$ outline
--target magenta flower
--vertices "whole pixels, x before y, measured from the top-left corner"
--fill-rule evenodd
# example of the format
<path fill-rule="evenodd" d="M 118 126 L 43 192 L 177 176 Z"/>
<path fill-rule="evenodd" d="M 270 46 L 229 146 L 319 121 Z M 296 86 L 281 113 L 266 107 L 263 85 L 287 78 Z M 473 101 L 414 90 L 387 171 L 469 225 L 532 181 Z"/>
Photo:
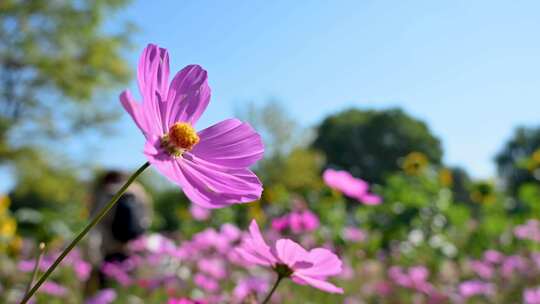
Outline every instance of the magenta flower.
<path fill-rule="evenodd" d="M 192 300 L 187 298 L 170 298 L 167 302 L 167 304 L 204 304 L 204 302 Z"/>
<path fill-rule="evenodd" d="M 197 265 L 200 271 L 216 279 L 224 279 L 227 275 L 226 265 L 222 259 L 214 258 L 203 258 L 203 259 L 198 260 Z"/>
<path fill-rule="evenodd" d="M 196 285 L 204 290 L 208 292 L 217 292 L 219 289 L 219 285 L 218 281 L 209 276 L 205 275 L 201 273 L 197 273 L 194 277 L 193 280 Z"/>
<path fill-rule="evenodd" d="M 488 296 L 494 293 L 495 289 L 494 285 L 492 283 L 488 283 L 481 281 L 476 280 L 467 281 L 463 282 L 459 285 L 459 292 L 462 297 L 466 298 L 470 298 L 470 297 L 483 295 L 484 296 Z"/>
<path fill-rule="evenodd" d="M 272 229 L 278 232 L 282 232 L 289 228 L 289 218 L 286 216 L 283 216 L 279 217 L 272 219 L 271 224 Z M 31 262 L 28 267 L 26 268 L 31 269 L 27 271 L 31 271 L 32 267 Z"/>
<path fill-rule="evenodd" d="M 68 291 L 69 290 L 65 287 L 61 285 L 51 281 L 48 281 L 43 284 L 41 290 L 40 288 L 40 292 L 53 296 L 62 297 L 66 295 Z"/>
<path fill-rule="evenodd" d="M 514 229 L 514 235 L 519 239 L 535 241 L 540 243 L 540 221 L 533 219 L 529 220 L 525 223 L 526 224 L 516 226 Z"/>
<path fill-rule="evenodd" d="M 243 301 L 251 294 L 255 295 L 255 296 L 264 292 L 268 289 L 268 281 L 264 279 L 260 278 L 253 277 L 249 277 L 239 281 L 233 291 L 233 295 L 236 302 L 240 303 L 244 303 Z"/>
<path fill-rule="evenodd" d="M 100 291 L 94 296 L 86 301 L 85 303 L 88 304 L 107 304 L 111 303 L 116 300 L 117 296 L 117 295 L 114 289 L 110 288 L 108 289 L 104 289 Z"/>
<path fill-rule="evenodd" d="M 302 211 L 297 211 L 289 213 L 289 222 L 291 231 L 296 234 L 313 231 L 318 228 L 320 223 L 318 218 L 316 214 L 315 214 L 309 210 L 304 210 Z"/>
<path fill-rule="evenodd" d="M 366 237 L 366 233 L 362 230 L 358 228 L 350 226 L 344 228 L 343 233 L 343 237 L 346 241 L 353 242 L 361 242 L 365 240 L 367 236 Z"/>
<path fill-rule="evenodd" d="M 470 267 L 472 270 L 474 272 L 479 276 L 484 279 L 488 280 L 492 278 L 494 275 L 495 270 L 492 266 L 492 265 L 486 262 L 481 261 L 477 260 L 472 260 L 470 263 Z"/>
<path fill-rule="evenodd" d="M 377 205 L 381 203 L 382 199 L 378 196 L 374 194 L 368 192 L 369 188 L 368 183 L 361 179 L 353 177 L 349 172 L 345 171 L 341 171 L 330 169 L 326 169 L 323 173 L 323 179 L 326 185 L 344 194 L 349 197 L 353 198 L 367 205 Z"/>
<path fill-rule="evenodd" d="M 392 266 L 388 271 L 389 277 L 398 285 L 407 288 L 415 290 L 428 294 L 433 291 L 433 287 L 427 280 L 429 275 L 429 271 L 426 267 L 422 266 L 418 266 L 410 267 L 408 271 L 404 271 L 401 267 L 397 266 Z"/>
<path fill-rule="evenodd" d="M 531 289 L 525 289 L 523 293 L 523 300 L 525 304 L 540 304 L 540 288 L 533 288 L 535 289 L 529 288 Z"/>
<path fill-rule="evenodd" d="M 500 252 L 496 250 L 490 250 L 492 249 L 485 251 L 483 256 L 485 262 L 493 264 L 498 264 L 502 262 L 504 258 L 504 255 Z"/>
<path fill-rule="evenodd" d="M 207 81 L 207 72 L 198 65 L 190 65 L 178 72 L 169 85 L 169 57 L 166 49 L 150 44 L 144 50 L 139 61 L 138 80 L 142 103 L 136 102 L 128 90 L 121 93 L 120 98 L 122 104 L 146 138 L 144 153 L 150 163 L 175 184 L 179 185 L 190 200 L 203 208 L 220 208 L 231 204 L 251 202 L 260 198 L 262 187 L 260 180 L 248 167 L 263 157 L 264 148 L 260 136 L 247 124 L 235 119 L 227 119 L 199 132 L 195 131 L 194 126 L 208 105 L 211 93 Z"/>
<path fill-rule="evenodd" d="M 133 281 L 129 274 L 126 272 L 120 264 L 107 262 L 101 268 L 102 272 L 108 277 L 109 277 L 113 279 L 121 285 L 123 286 L 127 286 L 131 285 Z"/>
<path fill-rule="evenodd" d="M 320 223 L 317 215 L 309 210 L 302 210 L 300 211 L 293 211 L 280 217 L 273 219 L 271 223 L 272 229 L 278 232 L 282 232 L 288 229 L 294 234 L 298 234 L 306 232 L 310 232 L 318 228 Z"/>
<path fill-rule="evenodd" d="M 209 209 L 201 207 L 198 205 L 194 204 L 189 207 L 189 210 L 193 218 L 194 219 L 198 221 L 203 221 L 209 219 L 211 212 Z"/>
<path fill-rule="evenodd" d="M 317 248 L 307 251 L 298 244 L 291 240 L 287 239 L 279 239 L 272 248 L 268 246 L 262 237 L 260 230 L 255 220 L 250 223 L 249 232 L 249 236 L 247 236 L 242 244 L 237 250 L 244 259 L 252 264 L 256 264 L 273 268 L 277 272 L 280 277 L 290 277 L 294 282 L 302 285 L 306 284 L 330 293 L 343 293 L 343 289 L 340 288 L 327 281 L 327 277 L 339 274 L 342 270 L 342 262 L 336 255 L 327 249 L 321 248 Z"/>

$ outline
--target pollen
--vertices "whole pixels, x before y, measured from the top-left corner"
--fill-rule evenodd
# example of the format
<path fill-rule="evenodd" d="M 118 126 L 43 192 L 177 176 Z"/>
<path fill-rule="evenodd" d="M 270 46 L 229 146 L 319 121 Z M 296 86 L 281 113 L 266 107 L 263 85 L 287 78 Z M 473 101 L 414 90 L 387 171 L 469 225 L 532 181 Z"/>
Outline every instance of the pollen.
<path fill-rule="evenodd" d="M 181 156 L 184 152 L 192 149 L 200 140 L 200 139 L 195 130 L 189 123 L 177 122 L 169 128 L 169 132 L 163 137 L 161 143 L 163 148 L 164 148 L 172 155 L 177 157 Z"/>
<path fill-rule="evenodd" d="M 170 127 L 169 132 L 169 137 L 171 144 L 178 148 L 187 150 L 191 150 L 199 141 L 199 137 L 194 129 L 190 124 L 186 123 L 176 123 Z"/>

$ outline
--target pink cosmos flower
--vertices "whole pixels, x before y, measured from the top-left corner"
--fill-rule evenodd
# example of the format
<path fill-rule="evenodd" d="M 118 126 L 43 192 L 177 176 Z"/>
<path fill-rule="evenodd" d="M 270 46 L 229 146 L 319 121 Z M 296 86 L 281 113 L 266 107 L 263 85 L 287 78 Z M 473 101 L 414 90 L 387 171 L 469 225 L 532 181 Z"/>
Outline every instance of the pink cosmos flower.
<path fill-rule="evenodd" d="M 62 297 L 66 295 L 68 291 L 69 290 L 65 287 L 61 285 L 51 281 L 46 281 L 42 286 L 40 290 L 40 292 L 53 296 Z"/>
<path fill-rule="evenodd" d="M 327 249 L 321 248 L 317 248 L 307 251 L 298 244 L 291 240 L 287 239 L 279 239 L 271 249 L 262 237 L 260 230 L 255 220 L 252 220 L 249 229 L 249 236 L 247 236 L 242 244 L 237 250 L 242 257 L 247 261 L 254 264 L 271 267 L 277 272 L 280 277 L 290 277 L 294 282 L 302 285 L 307 284 L 327 292 L 334 293 L 343 293 L 343 289 L 336 286 L 327 281 L 327 278 L 341 273 L 342 269 L 342 262 L 336 255 Z"/>
<path fill-rule="evenodd" d="M 525 304 L 540 304 L 540 286 L 539 288 L 529 289 L 525 289 L 523 293 L 523 300 Z"/>
<path fill-rule="evenodd" d="M 150 163 L 175 184 L 179 185 L 190 200 L 204 208 L 221 208 L 231 204 L 251 202 L 260 198 L 262 186 L 258 178 L 248 167 L 263 157 L 264 148 L 260 137 L 249 124 L 233 119 L 227 119 L 199 132 L 195 131 L 194 126 L 208 105 L 211 93 L 207 80 L 207 72 L 198 65 L 190 65 L 178 72 L 169 85 L 169 58 L 167 50 L 150 43 L 144 50 L 140 58 L 138 70 L 138 82 L 142 103 L 136 102 L 128 89 L 120 94 L 120 101 L 146 138 L 144 153 Z"/>
<path fill-rule="evenodd" d="M 201 207 L 197 205 L 194 204 L 189 207 L 189 210 L 193 218 L 194 219 L 198 221 L 202 221 L 206 220 L 210 217 L 211 213 L 211 212 L 209 209 Z"/>
<path fill-rule="evenodd" d="M 279 217 L 272 219 L 271 224 L 272 229 L 278 232 L 282 232 L 289 228 L 289 220 L 287 216 L 282 216 L 280 217 Z M 27 267 L 27 268 L 31 269 L 32 265 L 31 265 Z"/>
<path fill-rule="evenodd" d="M 501 273 L 504 278 L 508 278 L 512 277 L 515 273 L 525 272 L 525 271 L 529 270 L 528 267 L 526 260 L 522 257 L 518 255 L 512 255 L 506 257 L 501 266 Z"/>
<path fill-rule="evenodd" d="M 347 196 L 356 199 L 361 202 L 367 205 L 377 205 L 381 203 L 382 199 L 378 196 L 374 194 L 368 192 L 369 188 L 368 183 L 361 179 L 353 177 L 349 172 L 340 170 L 326 169 L 323 173 L 323 179 L 326 185 L 330 186 L 329 187 L 341 192 Z"/>
<path fill-rule="evenodd" d="M 502 262 L 504 258 L 504 255 L 500 252 L 499 251 L 490 249 L 490 250 L 485 251 L 483 257 L 485 262 L 486 262 L 493 264 L 498 264 Z"/>
<path fill-rule="evenodd" d="M 401 267 L 397 266 L 392 266 L 388 271 L 389 276 L 396 284 L 406 288 L 412 289 L 428 294 L 433 291 L 433 287 L 427 280 L 429 275 L 429 271 L 426 267 L 422 266 L 418 266 L 410 267 L 408 271 L 404 271 Z"/>
<path fill-rule="evenodd" d="M 473 271 L 479 276 L 484 279 L 490 279 L 493 277 L 495 270 L 492 266 L 491 264 L 481 261 L 478 260 L 474 260 L 470 262 L 470 266 Z"/>
<path fill-rule="evenodd" d="M 233 242 L 237 241 L 240 237 L 242 233 L 239 228 L 234 225 L 229 223 L 224 223 L 220 228 L 220 234 L 229 241 Z"/>
<path fill-rule="evenodd" d="M 219 285 L 218 281 L 208 276 L 201 273 L 197 273 L 194 277 L 193 280 L 196 285 L 204 290 L 208 292 L 215 292 L 219 290 Z"/>
<path fill-rule="evenodd" d="M 167 302 L 167 304 L 204 304 L 204 302 L 192 300 L 187 298 L 170 298 Z"/>
<path fill-rule="evenodd" d="M 110 288 L 108 289 L 104 289 L 100 291 L 94 296 L 86 301 L 85 304 L 107 304 L 111 303 L 116 300 L 117 296 L 117 295 L 114 289 Z"/>
<path fill-rule="evenodd" d="M 113 263 L 108 262 L 110 263 L 105 263 L 101 268 L 102 272 L 108 277 L 112 278 L 113 279 L 121 285 L 124 286 L 128 286 L 132 284 L 132 279 L 128 273 L 124 270 L 121 264 Z"/>
<path fill-rule="evenodd" d="M 465 298 L 469 298 L 473 296 L 482 295 L 488 296 L 494 293 L 495 289 L 494 285 L 492 283 L 488 283 L 481 281 L 475 280 L 468 281 L 462 282 L 459 286 L 459 294 Z"/>
<path fill-rule="evenodd" d="M 236 302 L 241 303 L 251 294 L 257 295 L 261 294 L 267 290 L 269 286 L 268 281 L 264 279 L 260 278 L 253 277 L 249 277 L 239 281 L 233 291 L 233 295 Z"/>
<path fill-rule="evenodd" d="M 278 232 L 282 232 L 288 229 L 294 234 L 298 234 L 306 232 L 310 232 L 318 228 L 320 223 L 318 218 L 316 214 L 309 210 L 303 210 L 299 211 L 293 211 L 278 218 L 274 218 L 271 223 L 272 229 Z"/>
<path fill-rule="evenodd" d="M 205 273 L 216 279 L 224 279 L 227 275 L 226 265 L 222 259 L 214 258 L 203 258 L 205 259 L 200 259 L 197 263 L 197 265 L 200 271 Z"/>
<path fill-rule="evenodd" d="M 366 233 L 362 230 L 358 228 L 351 226 L 349 226 L 344 228 L 343 233 L 343 237 L 346 241 L 355 242 L 361 242 L 365 240 L 366 238 Z"/>
<path fill-rule="evenodd" d="M 366 205 L 377 205 L 381 203 L 382 202 L 382 198 L 379 196 L 375 194 L 369 193 L 367 193 L 360 197 L 360 201 Z"/>
<path fill-rule="evenodd" d="M 313 231 L 319 227 L 319 220 L 316 214 L 315 214 L 309 210 L 299 211 L 289 213 L 289 223 L 291 231 L 296 234 Z"/>
<path fill-rule="evenodd" d="M 540 243 L 540 221 L 533 219 L 529 220 L 525 223 L 526 224 L 516 226 L 514 229 L 514 235 L 519 239 L 535 241 Z"/>

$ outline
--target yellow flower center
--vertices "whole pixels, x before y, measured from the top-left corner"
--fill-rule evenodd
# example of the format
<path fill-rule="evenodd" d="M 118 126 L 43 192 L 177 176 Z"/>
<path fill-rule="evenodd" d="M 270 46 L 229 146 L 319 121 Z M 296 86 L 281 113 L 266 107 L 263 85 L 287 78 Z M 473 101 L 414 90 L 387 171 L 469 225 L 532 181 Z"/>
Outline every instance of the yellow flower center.
<path fill-rule="evenodd" d="M 162 147 L 168 151 L 172 155 L 176 157 L 181 156 L 184 152 L 192 149 L 200 140 L 200 139 L 195 130 L 189 123 L 177 122 L 169 128 L 169 132 L 162 137 L 161 143 Z"/>

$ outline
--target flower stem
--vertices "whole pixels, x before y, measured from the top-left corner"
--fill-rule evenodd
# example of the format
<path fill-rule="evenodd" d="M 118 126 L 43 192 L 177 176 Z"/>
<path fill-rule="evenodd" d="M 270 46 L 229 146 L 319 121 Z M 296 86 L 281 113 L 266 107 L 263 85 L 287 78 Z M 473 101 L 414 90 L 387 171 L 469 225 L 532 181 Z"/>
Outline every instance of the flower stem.
<path fill-rule="evenodd" d="M 107 204 L 100 211 L 75 238 L 63 251 L 56 259 L 53 263 L 41 277 L 28 293 L 24 297 L 20 304 L 26 304 L 35 293 L 67 255 L 81 240 L 108 212 L 113 207 L 129 186 L 150 164 L 146 161 L 136 172 L 132 174 L 126 182 L 117 192 Z"/>
<path fill-rule="evenodd" d="M 273 294 L 279 285 L 281 281 L 284 277 L 285 276 L 278 275 L 278 277 L 272 288 L 269 293 L 266 297 L 262 303 L 263 304 L 265 304 L 269 302 Z"/>
<path fill-rule="evenodd" d="M 41 242 L 38 247 L 38 251 L 36 255 L 34 268 L 33 269 L 30 280 L 29 281 L 24 295 L 28 294 L 32 286 L 37 274 L 39 267 L 41 263 L 41 259 L 45 249 L 45 243 Z"/>

